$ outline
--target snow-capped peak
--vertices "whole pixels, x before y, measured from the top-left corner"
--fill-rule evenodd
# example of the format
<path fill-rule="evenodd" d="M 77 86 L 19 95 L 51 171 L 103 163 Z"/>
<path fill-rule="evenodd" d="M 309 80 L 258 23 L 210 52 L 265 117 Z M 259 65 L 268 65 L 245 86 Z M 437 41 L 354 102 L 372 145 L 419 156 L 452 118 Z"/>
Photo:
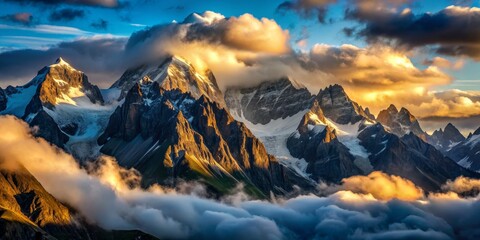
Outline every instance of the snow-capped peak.
<path fill-rule="evenodd" d="M 122 90 L 118 99 L 123 99 L 128 91 L 138 82 L 139 83 L 147 78 L 154 82 L 158 82 L 161 87 L 167 90 L 176 89 L 180 90 L 183 92 L 190 92 L 195 98 L 199 98 L 203 95 L 223 106 L 226 104 L 224 104 L 223 95 L 218 86 L 215 78 L 211 71 L 207 69 L 205 71 L 196 69 L 193 65 L 183 58 L 178 56 L 172 56 L 157 62 L 152 62 L 129 69 L 113 84 L 111 88 L 116 88 Z"/>
<path fill-rule="evenodd" d="M 54 64 L 53 64 L 48 67 L 55 67 L 59 66 L 63 68 L 70 69 L 68 70 L 73 70 L 78 71 L 75 69 L 67 62 L 61 57 L 60 57 L 58 58 L 57 59 Z"/>

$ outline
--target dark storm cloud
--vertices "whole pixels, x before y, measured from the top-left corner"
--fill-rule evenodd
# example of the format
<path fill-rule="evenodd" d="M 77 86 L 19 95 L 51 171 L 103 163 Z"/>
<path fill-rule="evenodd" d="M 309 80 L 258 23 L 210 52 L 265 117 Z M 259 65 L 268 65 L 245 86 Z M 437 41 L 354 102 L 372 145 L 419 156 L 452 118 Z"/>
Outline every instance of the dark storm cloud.
<path fill-rule="evenodd" d="M 480 27 L 480 9 L 454 6 L 450 6 L 436 13 L 413 14 L 410 10 L 406 9 L 402 11 L 370 11 L 359 9 L 348 10 L 346 13 L 346 18 L 358 21 L 365 25 L 355 35 L 365 38 L 368 42 L 389 41 L 400 46 L 411 48 L 426 46 L 430 46 L 435 49 L 438 53 L 455 56 L 467 56 L 479 61 L 480 59 Z"/>
<path fill-rule="evenodd" d="M 78 18 L 83 18 L 85 15 L 85 11 L 80 9 L 66 8 L 63 9 L 55 10 L 50 14 L 49 19 L 52 21 L 71 21 Z"/>
<path fill-rule="evenodd" d="M 108 21 L 107 21 L 103 19 L 99 19 L 98 21 L 91 23 L 91 26 L 97 29 L 104 30 L 106 30 L 108 27 Z"/>
<path fill-rule="evenodd" d="M 123 4 L 116 0 L 2 0 L 0 1 L 9 2 L 23 4 L 36 4 L 53 5 L 64 4 L 75 5 L 94 6 L 110 8 L 117 8 L 123 6 L 121 5 Z"/>
<path fill-rule="evenodd" d="M 15 23 L 17 23 L 25 25 L 29 25 L 32 23 L 33 19 L 33 17 L 31 13 L 26 13 L 26 12 L 24 13 L 18 13 L 1 16 L 0 17 L 1 20 L 10 22 Z"/>
<path fill-rule="evenodd" d="M 315 17 L 320 23 L 326 23 L 326 18 L 328 5 L 337 2 L 337 0 L 295 0 L 291 1 L 286 1 L 282 3 L 278 6 L 276 11 L 280 13 L 284 13 L 288 11 L 294 11 L 304 18 L 311 18 Z"/>
<path fill-rule="evenodd" d="M 57 45 L 51 47 L 47 50 L 36 50 L 30 49 L 16 50 L 0 53 L 0 71 L 2 74 L 1 78 L 2 82 L 16 83 L 20 85 L 26 82 L 26 80 L 33 78 L 37 70 L 39 70 L 44 66 L 54 62 L 59 56 L 64 58 L 77 68 L 87 73 L 87 75 L 97 83 L 109 83 L 115 80 L 118 76 L 126 68 L 122 59 L 125 59 L 123 50 L 126 40 L 125 38 L 100 38 L 98 39 L 81 39 L 70 42 L 63 42 Z"/>

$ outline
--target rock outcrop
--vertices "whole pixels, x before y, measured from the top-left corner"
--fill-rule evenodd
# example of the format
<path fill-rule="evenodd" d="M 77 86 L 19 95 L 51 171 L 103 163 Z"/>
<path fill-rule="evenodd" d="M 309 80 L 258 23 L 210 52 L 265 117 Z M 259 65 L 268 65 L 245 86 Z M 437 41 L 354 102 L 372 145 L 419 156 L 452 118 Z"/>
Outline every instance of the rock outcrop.
<path fill-rule="evenodd" d="M 276 80 L 263 82 L 257 86 L 248 88 L 229 88 L 225 93 L 225 100 L 230 113 L 239 118 L 243 118 L 255 124 L 266 124 L 272 120 L 279 119 L 283 119 L 291 116 L 310 107 L 314 97 L 305 87 L 287 78 L 283 78 Z"/>

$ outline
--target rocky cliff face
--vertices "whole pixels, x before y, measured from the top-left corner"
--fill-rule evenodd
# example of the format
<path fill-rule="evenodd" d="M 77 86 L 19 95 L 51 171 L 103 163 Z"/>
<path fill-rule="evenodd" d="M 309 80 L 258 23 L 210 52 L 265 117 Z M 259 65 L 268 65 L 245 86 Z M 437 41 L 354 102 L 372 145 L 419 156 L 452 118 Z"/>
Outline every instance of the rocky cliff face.
<path fill-rule="evenodd" d="M 8 167 L 4 161 L 0 165 L 0 197 L 0 234 L 0 238 L 5 239 L 34 239 L 39 236 L 63 239 L 90 239 L 87 231 L 79 222 L 74 219 L 70 210 L 59 202 L 44 189 L 41 185 L 24 167 L 17 163 L 9 162 Z"/>
<path fill-rule="evenodd" d="M 480 172 L 480 128 L 464 140 L 457 143 L 452 144 L 449 149 L 446 153 L 446 155 L 453 159 L 459 164 L 473 171 Z"/>
<path fill-rule="evenodd" d="M 128 167 L 136 167 L 143 175 L 145 180 L 144 184 L 148 185 L 153 183 L 174 184 L 177 178 L 200 178 L 218 191 L 227 191 L 239 182 L 243 182 L 249 188 L 258 194 L 266 194 L 271 191 L 277 192 L 288 191 L 291 186 L 287 181 L 288 172 L 277 162 L 275 158 L 267 153 L 263 145 L 243 124 L 236 121 L 223 109 L 216 103 L 203 96 L 197 99 L 190 95 L 179 90 L 163 90 L 158 82 L 150 81 L 143 81 L 134 85 L 126 95 L 124 104 L 115 110 L 104 133 L 98 140 L 99 144 L 103 145 L 102 152 L 115 156 L 121 165 Z"/>
<path fill-rule="evenodd" d="M 198 70 L 191 64 L 181 57 L 175 56 L 171 56 L 164 60 L 157 63 L 150 63 L 129 69 L 113 84 L 111 88 L 121 89 L 120 99 L 124 98 L 128 92 L 136 83 L 144 80 L 158 82 L 163 89 L 170 90 L 177 89 L 185 93 L 189 92 L 193 97 L 198 98 L 203 95 L 218 103 L 222 106 L 225 106 L 223 95 L 218 86 L 215 77 L 209 69 L 202 71 Z"/>
<path fill-rule="evenodd" d="M 401 137 L 411 132 L 415 134 L 424 140 L 428 139 L 427 138 L 427 134 L 422 130 L 418 121 L 406 108 L 401 108 L 400 112 L 392 103 L 387 109 L 380 111 L 380 112 L 377 118 L 377 121 L 383 124 L 390 131 L 400 137 Z"/>
<path fill-rule="evenodd" d="M 339 182 L 344 178 L 363 173 L 354 163 L 355 157 L 350 153 L 348 148 L 338 139 L 337 130 L 334 125 L 327 120 L 322 109 L 316 99 L 313 104 L 309 111 L 305 114 L 298 126 L 297 131 L 287 139 L 287 147 L 293 157 L 304 159 L 308 162 L 306 172 L 311 176 L 313 180 L 317 181 L 321 180 L 331 182 Z"/>
<path fill-rule="evenodd" d="M 351 100 L 340 85 L 332 85 L 324 89 L 320 90 L 316 97 L 316 99 L 323 111 L 325 116 L 337 123 L 342 124 L 351 124 L 356 123 L 364 119 L 374 120 L 370 118 L 372 116 L 369 112 L 365 112 L 365 110 L 355 102 Z"/>
<path fill-rule="evenodd" d="M 451 159 L 443 156 L 443 154 L 432 146 L 425 142 L 412 132 L 406 135 L 401 138 L 396 135 L 389 132 L 380 124 L 376 124 L 365 128 L 358 136 L 362 144 L 371 154 L 369 158 L 374 170 L 379 170 L 391 174 L 400 176 L 411 180 L 417 185 L 428 191 L 436 191 L 440 189 L 440 186 L 450 179 L 454 179 L 459 176 L 479 177 L 479 175 L 459 166 Z"/>
<path fill-rule="evenodd" d="M 243 118 L 255 124 L 266 124 L 272 120 L 279 119 L 283 119 L 291 116 L 310 107 L 314 98 L 308 90 L 303 86 L 287 78 L 282 78 L 277 80 L 264 82 L 257 86 L 249 88 L 229 88 L 225 93 L 225 100 L 230 113 L 241 118 Z"/>

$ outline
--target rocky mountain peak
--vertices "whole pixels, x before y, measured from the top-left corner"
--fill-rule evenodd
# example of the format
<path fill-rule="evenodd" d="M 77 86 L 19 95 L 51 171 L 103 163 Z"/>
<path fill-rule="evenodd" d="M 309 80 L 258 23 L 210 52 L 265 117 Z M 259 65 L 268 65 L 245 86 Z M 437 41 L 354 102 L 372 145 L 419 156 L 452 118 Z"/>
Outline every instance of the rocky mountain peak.
<path fill-rule="evenodd" d="M 460 132 L 452 123 L 448 123 L 444 129 L 443 133 L 451 137 L 453 141 L 461 141 L 465 140 L 465 138 Z"/>
<path fill-rule="evenodd" d="M 393 114 L 397 114 L 398 112 L 398 110 L 394 104 L 390 104 L 388 108 L 387 107 L 387 112 Z"/>
<path fill-rule="evenodd" d="M 444 129 L 439 129 L 434 131 L 432 135 L 428 137 L 428 142 L 434 146 L 439 150 L 444 153 L 450 150 L 451 146 L 453 146 L 453 144 L 458 143 L 464 140 L 465 140 L 465 138 L 460 132 L 453 124 L 449 123 L 448 123 Z"/>
<path fill-rule="evenodd" d="M 399 112 L 399 118 L 402 119 L 403 122 L 412 123 L 416 121 L 417 121 L 416 117 L 411 114 L 406 108 L 402 107 L 400 111 Z"/>
<path fill-rule="evenodd" d="M 69 66 L 71 65 L 67 62 L 61 57 L 60 57 L 55 61 L 55 65 L 56 64 L 63 66 Z"/>
<path fill-rule="evenodd" d="M 474 131 L 473 135 L 480 135 L 480 127 L 475 131 Z"/>
<path fill-rule="evenodd" d="M 166 90 L 170 90 L 177 89 L 183 92 L 190 92 L 195 98 L 199 98 L 202 94 L 223 106 L 225 106 L 222 92 L 219 88 L 214 74 L 208 69 L 203 70 L 197 69 L 185 59 L 178 56 L 170 56 L 156 62 L 151 62 L 134 67 L 129 69 L 113 84 L 111 88 L 117 88 L 121 90 L 119 99 L 123 99 L 128 91 L 129 91 L 136 82 L 147 81 L 158 82 L 161 87 Z"/>
<path fill-rule="evenodd" d="M 398 111 L 396 107 L 392 103 L 387 109 L 380 111 L 379 116 L 378 114 L 377 121 L 379 122 L 389 129 L 393 133 L 399 136 L 402 136 L 411 132 L 424 139 L 426 138 L 426 134 L 421 128 L 418 121 L 407 109 L 403 107 Z"/>
<path fill-rule="evenodd" d="M 342 86 L 335 84 L 328 87 L 324 89 L 320 90 L 316 98 L 326 117 L 327 117 L 337 123 L 342 124 L 352 124 L 360 121 L 364 119 L 371 120 L 370 116 L 365 111 L 362 107 L 355 102 L 349 98 Z"/>
<path fill-rule="evenodd" d="M 63 103 L 74 105 L 76 105 L 76 98 L 86 97 L 93 103 L 103 104 L 103 98 L 98 87 L 90 83 L 87 76 L 82 72 L 75 69 L 71 65 L 61 58 L 58 58 L 55 63 L 40 70 L 35 78 L 22 88 L 28 88 L 32 86 L 37 87 L 37 94 L 43 106 L 52 109 L 58 104 Z"/>
<path fill-rule="evenodd" d="M 306 110 L 310 107 L 314 98 L 310 92 L 302 85 L 287 77 L 265 81 L 253 87 L 233 87 L 228 89 L 225 93 L 225 101 L 232 115 L 238 119 L 243 119 L 254 123 L 267 124 L 272 120 L 289 117 L 294 115 L 301 111 Z"/>

